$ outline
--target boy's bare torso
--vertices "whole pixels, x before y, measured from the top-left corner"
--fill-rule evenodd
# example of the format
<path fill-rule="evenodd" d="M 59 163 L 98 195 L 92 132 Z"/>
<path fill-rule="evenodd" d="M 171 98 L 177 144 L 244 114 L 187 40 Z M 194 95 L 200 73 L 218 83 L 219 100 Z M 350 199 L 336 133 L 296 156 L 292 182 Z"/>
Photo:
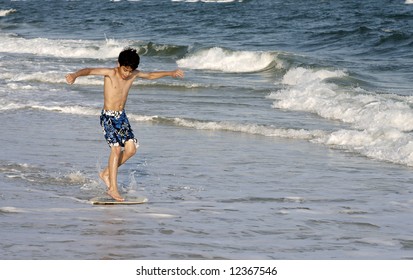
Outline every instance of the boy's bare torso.
<path fill-rule="evenodd" d="M 103 108 L 104 110 L 121 111 L 124 109 L 127 99 L 130 87 L 131 87 L 134 80 L 136 76 L 131 74 L 129 77 L 123 78 L 117 67 L 113 69 L 109 69 L 108 74 L 104 78 L 104 103 Z"/>

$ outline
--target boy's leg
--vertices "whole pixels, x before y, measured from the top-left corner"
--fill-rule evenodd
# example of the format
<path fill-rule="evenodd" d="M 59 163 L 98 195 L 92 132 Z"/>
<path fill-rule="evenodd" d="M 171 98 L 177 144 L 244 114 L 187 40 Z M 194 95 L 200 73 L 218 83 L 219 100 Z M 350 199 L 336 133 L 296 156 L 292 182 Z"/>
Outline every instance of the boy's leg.
<path fill-rule="evenodd" d="M 134 141 L 128 141 L 125 143 L 125 147 L 124 151 L 121 151 L 119 156 L 118 159 L 118 167 L 122 165 L 123 164 L 136 153 L 137 149 L 137 148 Z M 109 165 L 99 174 L 100 178 L 104 181 L 107 186 L 109 191 L 111 188 L 111 183 L 109 178 L 110 176 L 109 167 L 110 163 L 109 161 Z M 112 154 L 112 149 L 111 152 Z"/>
<path fill-rule="evenodd" d="M 116 200 L 121 201 L 125 200 L 120 196 L 120 195 L 118 191 L 117 180 L 117 176 L 119 163 L 119 159 L 122 152 L 120 146 L 115 146 L 111 147 L 111 152 L 109 158 L 108 166 L 109 174 L 109 180 L 110 186 L 107 193 L 113 198 Z"/>

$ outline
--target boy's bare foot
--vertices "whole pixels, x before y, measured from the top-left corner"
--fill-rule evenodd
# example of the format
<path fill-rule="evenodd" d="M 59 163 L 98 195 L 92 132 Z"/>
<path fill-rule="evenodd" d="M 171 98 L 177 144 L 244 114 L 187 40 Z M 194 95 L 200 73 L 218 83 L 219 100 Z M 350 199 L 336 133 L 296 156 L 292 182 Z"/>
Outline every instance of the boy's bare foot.
<path fill-rule="evenodd" d="M 123 201 L 126 200 L 122 197 L 121 196 L 118 191 L 112 190 L 111 191 L 110 184 L 109 175 L 105 175 L 104 172 L 105 171 L 103 171 L 99 173 L 99 176 L 103 182 L 104 182 L 107 187 L 107 194 L 114 199 L 118 201 Z"/>
<path fill-rule="evenodd" d="M 119 192 L 114 190 L 109 189 L 107 193 L 110 196 L 114 199 L 118 201 L 124 201 L 125 199 L 119 195 L 121 194 L 117 193 Z"/>
<path fill-rule="evenodd" d="M 110 184 L 109 175 L 105 175 L 104 172 L 105 171 L 103 171 L 99 173 L 99 176 L 103 182 L 104 182 L 107 187 L 108 190 L 110 190 Z"/>

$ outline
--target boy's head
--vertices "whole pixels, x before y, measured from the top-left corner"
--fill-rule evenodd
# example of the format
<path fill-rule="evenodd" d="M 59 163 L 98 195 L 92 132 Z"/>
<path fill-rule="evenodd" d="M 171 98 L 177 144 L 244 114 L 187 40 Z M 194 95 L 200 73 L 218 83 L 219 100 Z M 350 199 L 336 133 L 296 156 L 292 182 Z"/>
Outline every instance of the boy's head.
<path fill-rule="evenodd" d="M 140 58 L 136 50 L 137 49 L 130 48 L 126 48 L 119 54 L 118 61 L 120 66 L 128 66 L 132 68 L 132 70 L 134 70 L 138 67 L 140 60 Z"/>

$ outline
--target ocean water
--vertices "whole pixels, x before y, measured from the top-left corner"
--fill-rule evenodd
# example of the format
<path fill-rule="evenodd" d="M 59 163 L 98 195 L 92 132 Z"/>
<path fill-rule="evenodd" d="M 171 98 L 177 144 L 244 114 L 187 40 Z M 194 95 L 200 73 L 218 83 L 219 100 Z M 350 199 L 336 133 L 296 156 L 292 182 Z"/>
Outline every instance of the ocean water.
<path fill-rule="evenodd" d="M 0 188 L 0 259 L 413 259 L 413 8 L 412 1 L 396 0 L 285 1 L 269 0 L 241 0 L 39 1 L 0 1 L 0 115 L 1 119 Z M 106 164 L 109 151 L 99 126 L 99 114 L 103 103 L 102 78 L 85 76 L 69 87 L 65 82 L 64 74 L 86 67 L 115 67 L 118 54 L 126 46 L 137 48 L 141 56 L 141 71 L 171 70 L 179 67 L 185 71 L 185 79 L 138 80 L 131 90 L 126 110 L 141 145 L 137 154 L 118 171 L 122 194 L 147 196 L 148 204 L 133 206 L 92 206 L 88 199 L 105 193 L 97 174 Z"/>

